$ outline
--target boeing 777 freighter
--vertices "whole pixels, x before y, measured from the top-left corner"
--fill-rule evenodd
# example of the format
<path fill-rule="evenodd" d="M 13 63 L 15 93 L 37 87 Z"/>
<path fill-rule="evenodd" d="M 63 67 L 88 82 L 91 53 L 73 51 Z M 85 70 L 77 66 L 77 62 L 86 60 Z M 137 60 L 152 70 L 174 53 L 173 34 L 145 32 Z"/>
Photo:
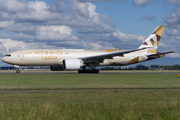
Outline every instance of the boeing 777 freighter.
<path fill-rule="evenodd" d="M 163 25 L 159 25 L 154 31 L 145 41 L 138 49 L 132 50 L 111 49 L 97 50 L 74 49 L 36 49 L 22 50 L 9 53 L 5 55 L 6 56 L 2 58 L 2 61 L 12 65 L 17 68 L 16 72 L 19 74 L 20 73 L 19 66 L 49 66 L 52 71 L 73 70 L 78 70 L 78 73 L 99 73 L 99 71 L 94 67 L 99 66 L 121 66 L 133 64 L 150 60 L 160 58 L 165 56 L 165 54 L 174 53 L 174 51 L 161 53 L 155 51 L 157 50 L 164 27 Z M 90 70 L 86 70 L 87 65 L 88 66 L 92 69 Z"/>

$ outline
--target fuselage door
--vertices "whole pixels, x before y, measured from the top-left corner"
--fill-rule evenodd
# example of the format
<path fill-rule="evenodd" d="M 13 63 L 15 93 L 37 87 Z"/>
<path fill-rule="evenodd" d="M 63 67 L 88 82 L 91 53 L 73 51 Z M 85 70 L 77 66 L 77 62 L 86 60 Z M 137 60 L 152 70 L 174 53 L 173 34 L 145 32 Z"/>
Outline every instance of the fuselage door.
<path fill-rule="evenodd" d="M 20 53 L 20 57 L 19 55 L 20 60 L 24 60 L 24 54 L 22 53 Z"/>

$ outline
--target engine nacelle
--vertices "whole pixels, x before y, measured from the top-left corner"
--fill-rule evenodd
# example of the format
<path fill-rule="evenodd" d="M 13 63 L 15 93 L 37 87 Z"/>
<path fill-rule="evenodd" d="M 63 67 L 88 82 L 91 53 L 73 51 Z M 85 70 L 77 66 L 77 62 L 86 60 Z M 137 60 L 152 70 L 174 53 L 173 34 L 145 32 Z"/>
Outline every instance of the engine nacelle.
<path fill-rule="evenodd" d="M 82 66 L 83 68 L 83 61 L 80 59 L 76 59 L 72 58 L 70 59 L 64 59 L 63 61 L 63 65 L 65 70 L 79 70 Z"/>
<path fill-rule="evenodd" d="M 62 65 L 60 66 L 50 66 L 51 71 L 60 71 L 64 70 Z"/>

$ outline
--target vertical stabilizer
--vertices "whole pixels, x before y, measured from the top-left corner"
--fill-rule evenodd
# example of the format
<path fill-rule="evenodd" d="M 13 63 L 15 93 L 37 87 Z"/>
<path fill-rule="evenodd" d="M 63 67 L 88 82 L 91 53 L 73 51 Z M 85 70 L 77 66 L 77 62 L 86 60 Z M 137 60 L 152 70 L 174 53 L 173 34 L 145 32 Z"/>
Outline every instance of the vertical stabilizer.
<path fill-rule="evenodd" d="M 159 25 L 153 32 L 145 41 L 139 48 L 140 50 L 140 48 L 144 48 L 151 47 L 148 51 L 148 52 L 155 53 L 156 53 L 156 51 L 158 47 L 162 33 L 163 33 L 164 26 L 163 25 Z"/>

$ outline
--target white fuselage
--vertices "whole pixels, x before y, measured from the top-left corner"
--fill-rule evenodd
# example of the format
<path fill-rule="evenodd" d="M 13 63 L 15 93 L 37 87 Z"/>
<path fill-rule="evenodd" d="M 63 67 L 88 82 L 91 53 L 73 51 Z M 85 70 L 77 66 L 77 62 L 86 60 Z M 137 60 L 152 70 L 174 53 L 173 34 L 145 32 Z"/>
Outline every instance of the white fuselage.
<path fill-rule="evenodd" d="M 4 57 L 1 60 L 9 64 L 21 66 L 55 66 L 62 65 L 62 61 L 65 59 L 71 58 L 75 58 L 79 59 L 85 57 L 100 55 L 106 54 L 111 52 L 114 51 L 125 51 L 123 50 L 93 50 L 75 49 L 33 49 L 28 50 L 22 50 L 13 52 L 8 54 Z M 145 50 L 140 50 L 142 51 L 131 52 L 133 53 L 126 54 L 123 56 L 116 56 L 112 58 L 114 59 L 104 59 L 103 62 L 98 65 L 99 66 L 111 66 L 115 65 L 118 66 L 131 64 L 146 61 L 148 58 L 145 56 L 147 55 Z M 137 60 L 133 60 L 137 57 L 139 57 L 139 59 Z"/>

